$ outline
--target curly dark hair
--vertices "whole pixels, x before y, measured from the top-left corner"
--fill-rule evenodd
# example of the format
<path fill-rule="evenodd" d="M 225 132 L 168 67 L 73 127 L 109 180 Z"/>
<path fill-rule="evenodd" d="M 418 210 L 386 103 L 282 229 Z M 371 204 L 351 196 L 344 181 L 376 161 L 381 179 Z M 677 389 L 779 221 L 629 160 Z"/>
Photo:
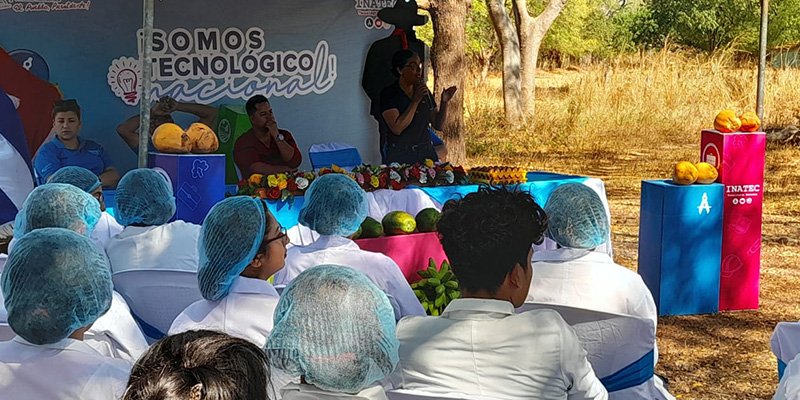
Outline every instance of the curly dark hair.
<path fill-rule="evenodd" d="M 534 200 L 529 193 L 482 185 L 477 192 L 469 194 L 459 200 L 450 200 L 444 205 L 440 219 L 437 224 L 440 240 L 461 288 L 472 291 L 486 290 L 490 293 L 496 293 L 506 276 L 518 264 L 527 269 L 529 251 L 534 243 L 541 244 L 547 225 L 547 218 L 543 209 Z"/>
<path fill-rule="evenodd" d="M 267 356 L 258 346 L 246 340 L 232 337 L 224 333 L 205 330 L 197 330 L 166 337 L 155 344 L 137 361 L 132 370 L 123 400 L 182 400 L 187 399 L 210 400 L 246 399 L 267 400 L 269 387 L 269 370 Z"/>

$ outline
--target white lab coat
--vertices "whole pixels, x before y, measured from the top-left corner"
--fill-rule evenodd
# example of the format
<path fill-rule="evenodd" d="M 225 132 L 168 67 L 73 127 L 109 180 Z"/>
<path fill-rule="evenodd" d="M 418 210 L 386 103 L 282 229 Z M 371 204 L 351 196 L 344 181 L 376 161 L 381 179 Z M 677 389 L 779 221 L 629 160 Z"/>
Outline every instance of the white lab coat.
<path fill-rule="evenodd" d="M 653 321 L 653 326 L 657 326 L 657 310 L 651 293 L 638 274 L 622 266 L 615 264 L 609 255 L 604 253 L 592 251 L 562 248 L 555 250 L 546 250 L 533 253 L 533 277 L 526 301 L 532 302 L 563 305 L 590 310 L 641 317 Z"/>
<path fill-rule="evenodd" d="M 787 364 L 784 374 L 778 385 L 776 392 L 772 400 L 800 400 L 800 354 Z"/>
<path fill-rule="evenodd" d="M 340 236 L 321 235 L 316 241 L 307 246 L 294 246 L 288 249 L 284 268 L 275 274 L 275 285 L 286 285 L 305 270 L 318 265 L 331 264 L 350 267 L 364 274 L 383 291 L 387 294 L 391 303 L 397 320 L 407 315 L 425 315 L 425 312 L 409 285 L 397 264 L 390 258 L 383 254 L 361 250 L 354 241 Z"/>
<path fill-rule="evenodd" d="M 176 317 L 169 330 L 170 335 L 192 330 L 205 329 L 221 331 L 236 337 L 246 339 L 263 348 L 273 327 L 273 314 L 279 300 L 279 294 L 267 281 L 239 276 L 235 278 L 229 294 L 221 300 L 213 302 L 206 300 L 200 300 L 190 305 L 180 314 Z"/>
<path fill-rule="evenodd" d="M 454 300 L 446 308 L 441 317 L 406 317 L 397 324 L 397 337 L 400 343 L 399 353 L 400 361 L 390 380 L 395 388 L 418 390 L 434 394 L 459 393 L 510 400 L 529 399 L 607 399 L 608 395 L 589 363 L 575 333 L 554 310 L 536 310 L 516 314 L 512 304 L 506 301 L 468 298 Z"/>
<path fill-rule="evenodd" d="M 321 390 L 315 386 L 307 384 L 290 384 L 281 389 L 282 400 L 287 400 L 377 400 L 387 400 L 387 397 L 382 387 L 378 386 L 369 387 L 355 394 L 339 393 Z"/>
<path fill-rule="evenodd" d="M 109 400 L 122 398 L 131 368 L 131 364 L 123 360 L 107 358 L 83 342 L 72 339 L 65 339 L 53 344 L 41 345 L 34 345 L 18 336 L 7 342 L 0 342 L 0 395 L 3 399 L 94 400 Z"/>
<path fill-rule="evenodd" d="M 148 349 L 148 344 L 140 328 L 133 318 L 128 305 L 120 294 L 114 291 L 112 295 L 112 301 L 110 309 L 103 315 L 95 321 L 85 335 L 84 342 L 88 344 L 107 356 L 127 360 L 133 363 Z"/>
<path fill-rule="evenodd" d="M 102 249 L 105 249 L 108 242 L 112 237 L 122 232 L 124 227 L 118 223 L 114 217 L 107 212 L 103 211 L 99 220 L 95 227 L 95 228 L 90 237 L 90 239 Z"/>
<path fill-rule="evenodd" d="M 129 226 L 125 227 L 122 232 L 111 238 L 105 248 L 113 273 L 133 269 L 158 269 L 162 268 L 197 271 L 199 263 L 198 243 L 201 226 L 178 220 L 164 225 L 143 227 Z"/>

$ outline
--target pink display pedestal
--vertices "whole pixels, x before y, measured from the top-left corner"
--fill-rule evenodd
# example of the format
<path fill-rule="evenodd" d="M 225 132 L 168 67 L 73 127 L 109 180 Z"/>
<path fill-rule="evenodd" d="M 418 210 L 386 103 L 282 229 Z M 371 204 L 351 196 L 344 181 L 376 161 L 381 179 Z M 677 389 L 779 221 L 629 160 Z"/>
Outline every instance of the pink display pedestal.
<path fill-rule="evenodd" d="M 429 258 L 433 258 L 437 264 L 437 269 L 446 256 L 435 231 L 428 233 L 420 233 L 408 235 L 390 236 L 377 238 L 361 239 L 355 241 L 362 250 L 382 253 L 393 259 L 399 266 L 408 282 L 412 283 L 422 279 L 415 273 L 428 267 Z"/>
<path fill-rule="evenodd" d="M 725 185 L 724 199 L 719 309 L 723 311 L 757 309 L 759 305 L 759 290 L 760 258 L 766 136 L 764 132 L 752 132 L 721 133 L 715 130 L 704 130 L 701 135 L 701 160 L 715 166 L 719 172 L 718 182 Z"/>

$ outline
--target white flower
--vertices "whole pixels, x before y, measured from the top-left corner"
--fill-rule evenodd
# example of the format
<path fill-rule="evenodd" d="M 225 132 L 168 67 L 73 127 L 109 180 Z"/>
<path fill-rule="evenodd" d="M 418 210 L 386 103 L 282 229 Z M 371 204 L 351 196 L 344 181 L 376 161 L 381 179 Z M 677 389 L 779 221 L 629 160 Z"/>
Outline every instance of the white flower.
<path fill-rule="evenodd" d="M 298 188 L 298 189 L 302 190 L 306 189 L 309 185 L 309 181 L 303 177 L 298 177 L 295 182 Z"/>
<path fill-rule="evenodd" d="M 393 168 L 397 168 L 396 169 L 401 167 L 401 165 L 400 164 L 396 162 L 393 162 L 389 164 L 389 167 Z"/>
<path fill-rule="evenodd" d="M 421 174 L 419 180 L 420 183 L 422 184 L 426 184 L 428 180 L 426 174 Z"/>
<path fill-rule="evenodd" d="M 454 175 L 453 171 L 448 171 L 450 170 L 446 171 L 445 172 L 445 176 L 447 183 L 452 184 L 454 183 Z"/>
<path fill-rule="evenodd" d="M 401 177 L 396 171 L 392 170 L 391 170 L 389 174 L 389 178 L 397 182 L 400 182 L 401 178 Z"/>

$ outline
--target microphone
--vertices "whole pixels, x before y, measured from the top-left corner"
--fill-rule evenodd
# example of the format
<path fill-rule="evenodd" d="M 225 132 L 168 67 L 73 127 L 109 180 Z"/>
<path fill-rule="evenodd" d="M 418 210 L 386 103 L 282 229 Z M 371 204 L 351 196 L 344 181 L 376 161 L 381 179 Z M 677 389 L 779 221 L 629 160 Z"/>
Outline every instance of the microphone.
<path fill-rule="evenodd" d="M 433 97 L 431 93 L 427 88 L 427 87 L 424 82 L 420 78 L 419 84 L 425 88 L 426 93 L 425 98 L 427 102 L 429 109 L 429 111 L 434 111 L 435 109 L 435 105 Z"/>

